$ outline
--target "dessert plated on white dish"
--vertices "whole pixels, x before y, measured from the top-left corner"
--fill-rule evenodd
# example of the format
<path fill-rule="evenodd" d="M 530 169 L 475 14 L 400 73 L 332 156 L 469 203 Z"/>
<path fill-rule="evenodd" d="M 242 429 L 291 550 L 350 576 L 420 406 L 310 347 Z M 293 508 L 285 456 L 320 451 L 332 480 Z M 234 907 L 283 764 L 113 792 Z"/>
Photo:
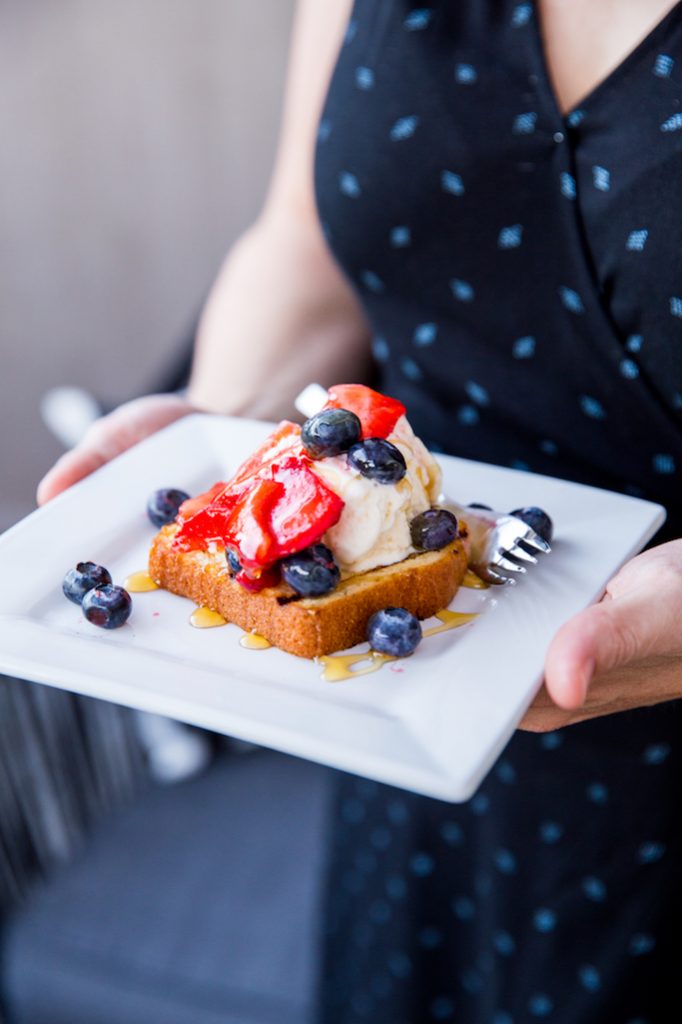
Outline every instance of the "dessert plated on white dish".
<path fill-rule="evenodd" d="M 327 681 L 323 664 L 273 648 L 253 649 L 238 626 L 194 630 L 189 622 L 193 607 L 188 600 L 160 590 L 133 595 L 133 613 L 119 630 L 101 630 L 86 621 L 79 607 L 65 600 L 61 586 L 66 570 L 87 558 L 107 567 L 116 585 L 145 568 L 154 532 L 144 508 L 153 489 L 171 485 L 195 495 L 230 475 L 267 435 L 272 425 L 238 419 L 198 415 L 184 418 L 115 460 L 0 537 L 0 671 L 166 715 L 442 799 L 456 801 L 470 796 L 509 738 L 541 680 L 544 653 L 555 631 L 567 618 L 599 596 L 611 575 L 653 535 L 665 516 L 662 508 L 649 502 L 549 478 L 439 455 L 444 492 L 464 503 L 478 501 L 503 510 L 531 504 L 547 509 L 556 523 L 553 552 L 512 588 L 460 588 L 449 610 L 465 618 L 466 625 L 454 629 L 438 618 L 422 623 L 427 634 L 412 657 L 385 662 L 378 672 L 369 660 L 367 643 L 354 650 L 355 664 L 340 682 Z"/>

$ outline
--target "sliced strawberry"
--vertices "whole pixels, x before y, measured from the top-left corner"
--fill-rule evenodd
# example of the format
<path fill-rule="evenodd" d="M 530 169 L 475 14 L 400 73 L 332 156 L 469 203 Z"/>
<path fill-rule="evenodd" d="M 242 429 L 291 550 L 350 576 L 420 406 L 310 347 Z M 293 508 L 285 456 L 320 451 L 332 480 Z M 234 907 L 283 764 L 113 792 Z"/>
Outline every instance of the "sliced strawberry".
<path fill-rule="evenodd" d="M 361 421 L 363 439 L 371 437 L 387 438 L 394 428 L 399 418 L 406 413 L 405 407 L 397 400 L 383 395 L 363 385 L 355 384 L 333 386 L 329 391 L 329 398 L 324 408 L 343 408 L 355 413 Z"/>
<path fill-rule="evenodd" d="M 318 541 L 326 531 L 338 521 L 344 506 L 344 501 L 311 470 L 307 459 L 291 456 L 281 464 L 272 466 L 273 478 L 282 483 L 285 490 L 284 496 L 272 507 L 271 528 L 276 541 L 278 559 L 299 551 Z"/>
<path fill-rule="evenodd" d="M 226 485 L 222 485 L 222 489 L 213 501 L 201 508 L 191 516 L 181 521 L 179 528 L 172 542 L 173 548 L 180 550 L 205 549 L 210 542 L 214 541 L 222 544 L 225 533 L 225 526 L 234 506 L 239 501 L 240 491 L 228 492 Z"/>
<path fill-rule="evenodd" d="M 243 569 L 234 577 L 241 586 L 249 592 L 256 593 L 267 587 L 275 587 L 280 581 L 280 575 L 279 568 L 276 566 L 261 571 L 258 575 L 252 575 Z"/>
<path fill-rule="evenodd" d="M 301 427 L 289 421 L 284 420 L 271 432 L 257 451 L 247 458 L 240 466 L 230 481 L 230 486 L 235 485 L 246 479 L 259 473 L 266 465 L 288 453 L 300 454 L 302 450 L 300 439 Z"/>
<path fill-rule="evenodd" d="M 251 581 L 259 575 L 252 570 L 267 569 L 280 559 L 303 549 L 316 542 L 340 518 L 344 501 L 310 469 L 310 459 L 304 454 L 300 445 L 300 427 L 284 421 L 269 437 L 257 452 L 245 461 L 228 484 L 217 484 L 211 490 L 182 506 L 179 528 L 173 542 L 175 549 L 205 549 L 212 540 L 233 548 Z M 272 583 L 248 583 L 252 587 L 266 586 Z"/>
<path fill-rule="evenodd" d="M 179 517 L 181 522 L 185 521 L 207 506 L 218 497 L 218 496 L 228 485 L 223 482 L 218 482 L 207 491 L 182 503 L 179 510 Z"/>
<path fill-rule="evenodd" d="M 236 548 L 240 562 L 246 569 L 269 566 L 279 558 L 277 540 L 271 530 L 271 516 L 279 501 L 286 498 L 284 485 L 279 481 L 258 476 L 250 479 L 247 487 L 242 490 L 225 520 L 223 538 L 225 544 Z"/>

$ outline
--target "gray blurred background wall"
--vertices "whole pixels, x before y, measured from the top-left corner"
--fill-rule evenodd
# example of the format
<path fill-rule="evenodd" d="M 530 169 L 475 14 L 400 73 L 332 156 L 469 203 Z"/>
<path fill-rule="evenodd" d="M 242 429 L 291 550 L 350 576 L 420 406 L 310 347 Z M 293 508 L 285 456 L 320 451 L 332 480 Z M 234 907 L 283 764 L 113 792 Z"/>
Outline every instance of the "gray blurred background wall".
<path fill-rule="evenodd" d="M 61 450 L 39 421 L 39 402 L 46 389 L 60 384 L 81 384 L 112 405 L 153 385 L 162 369 L 170 364 L 228 245 L 253 218 L 262 199 L 274 151 L 294 0 L 0 0 L 0 531 L 32 508 L 36 481 Z"/>

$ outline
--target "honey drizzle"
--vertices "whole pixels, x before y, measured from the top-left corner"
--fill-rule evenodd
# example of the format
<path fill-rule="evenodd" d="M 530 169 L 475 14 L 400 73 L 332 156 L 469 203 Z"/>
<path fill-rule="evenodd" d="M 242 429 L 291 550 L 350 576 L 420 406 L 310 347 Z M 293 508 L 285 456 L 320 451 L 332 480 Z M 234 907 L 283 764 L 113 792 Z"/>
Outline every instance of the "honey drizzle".
<path fill-rule="evenodd" d="M 227 620 L 221 614 L 203 606 L 196 608 L 191 615 L 189 621 L 193 627 L 203 629 L 208 628 L 212 628 L 225 625 Z"/>
<path fill-rule="evenodd" d="M 441 625 L 431 627 L 423 631 L 423 637 L 429 637 L 449 630 L 458 628 L 466 624 L 476 618 L 479 613 L 462 613 L 451 611 L 446 609 L 436 614 L 436 618 L 440 619 Z"/>
<path fill-rule="evenodd" d="M 370 649 L 363 653 L 322 656 L 316 659 L 319 664 L 323 666 L 322 679 L 329 682 L 338 682 L 377 671 L 386 663 L 399 660 L 393 656 L 380 653 Z M 431 627 L 423 632 L 424 637 L 430 636 L 463 626 L 477 617 L 477 613 L 463 613 L 455 612 L 445 609 L 435 616 L 441 621 L 440 625 Z"/>
<path fill-rule="evenodd" d="M 152 579 L 146 571 L 139 571 L 128 576 L 125 580 L 123 585 L 126 590 L 131 593 L 139 593 L 152 591 L 160 588 L 158 584 Z"/>
<path fill-rule="evenodd" d="M 272 645 L 266 638 L 255 632 L 246 633 L 241 637 L 239 642 L 241 647 L 251 650 L 261 650 L 270 648 Z"/>
<path fill-rule="evenodd" d="M 376 671 L 388 662 L 397 660 L 395 657 L 371 650 L 357 654 L 319 656 L 316 660 L 323 667 L 322 678 L 329 682 L 337 682 L 357 676 L 368 674 Z"/>
<path fill-rule="evenodd" d="M 470 569 L 468 569 L 462 581 L 461 586 L 472 589 L 489 589 L 489 584 L 487 583 L 478 576 Z"/>

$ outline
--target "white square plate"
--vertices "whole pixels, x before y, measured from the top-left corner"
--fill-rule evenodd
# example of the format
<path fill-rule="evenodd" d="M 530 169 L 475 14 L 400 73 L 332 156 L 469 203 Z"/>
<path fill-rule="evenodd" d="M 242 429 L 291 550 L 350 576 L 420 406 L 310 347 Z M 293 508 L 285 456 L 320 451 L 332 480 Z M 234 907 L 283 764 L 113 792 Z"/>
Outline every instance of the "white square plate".
<path fill-rule="evenodd" d="M 660 506 L 610 492 L 526 473 L 440 455 L 445 491 L 460 502 L 480 501 L 503 510 L 530 504 L 544 507 L 555 521 L 555 547 L 515 588 L 461 589 L 451 608 L 480 614 L 468 626 L 426 638 L 412 657 L 385 664 L 379 671 L 332 684 L 321 679 L 321 665 L 274 649 L 252 651 L 241 647 L 238 627 L 198 630 L 189 626 L 190 602 L 162 591 L 134 595 L 134 611 L 126 626 L 109 632 L 90 625 L 61 592 L 63 573 L 81 559 L 106 564 L 117 584 L 145 566 L 154 529 L 144 514 L 147 496 L 158 487 L 175 486 L 195 494 L 230 475 L 270 430 L 268 424 L 210 416 L 190 416 L 129 451 L 18 524 L 0 538 L 0 671 L 171 717 L 449 801 L 468 799 L 507 741 L 540 683 L 545 652 L 554 632 L 571 615 L 598 597 L 610 576 L 654 534 L 666 515 Z"/>

